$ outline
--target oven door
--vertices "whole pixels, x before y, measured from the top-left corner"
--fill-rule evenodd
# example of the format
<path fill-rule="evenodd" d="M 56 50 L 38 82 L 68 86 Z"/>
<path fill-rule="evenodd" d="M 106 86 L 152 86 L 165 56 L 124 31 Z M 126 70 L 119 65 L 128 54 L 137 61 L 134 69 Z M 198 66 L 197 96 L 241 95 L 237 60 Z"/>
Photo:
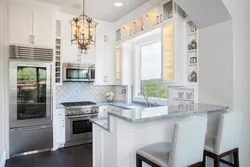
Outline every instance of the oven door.
<path fill-rule="evenodd" d="M 84 140 L 92 138 L 92 124 L 89 120 L 97 117 L 97 115 L 95 114 L 91 115 L 87 115 L 77 116 L 67 116 L 66 119 L 66 140 L 67 142 L 72 141 Z"/>

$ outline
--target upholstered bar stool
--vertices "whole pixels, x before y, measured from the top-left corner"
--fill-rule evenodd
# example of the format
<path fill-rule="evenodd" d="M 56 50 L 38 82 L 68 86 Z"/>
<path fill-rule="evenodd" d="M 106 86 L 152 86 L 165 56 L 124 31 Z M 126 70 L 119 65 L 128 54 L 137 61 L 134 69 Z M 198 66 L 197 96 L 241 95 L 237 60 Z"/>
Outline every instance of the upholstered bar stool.
<path fill-rule="evenodd" d="M 227 112 L 229 113 L 222 114 L 220 117 L 219 124 L 216 136 L 207 136 L 206 138 L 204 156 L 203 166 L 206 166 L 206 156 L 210 157 L 210 158 L 214 159 L 214 165 L 215 167 L 219 167 L 220 166 L 220 162 L 224 163 L 230 166 L 239 167 L 239 145 L 241 126 L 243 117 L 242 113 L 234 112 Z M 233 155 L 234 161 L 234 163 L 231 163 L 224 160 L 222 158 L 227 156 L 229 155 Z"/>
<path fill-rule="evenodd" d="M 153 167 L 194 167 L 202 165 L 203 153 L 205 140 L 207 123 L 207 119 L 202 117 L 193 116 L 185 119 L 179 122 L 175 123 L 174 127 L 174 131 L 172 139 L 172 143 L 159 143 L 147 146 L 137 150 L 136 157 L 136 167 L 142 167 L 142 161 Z"/>

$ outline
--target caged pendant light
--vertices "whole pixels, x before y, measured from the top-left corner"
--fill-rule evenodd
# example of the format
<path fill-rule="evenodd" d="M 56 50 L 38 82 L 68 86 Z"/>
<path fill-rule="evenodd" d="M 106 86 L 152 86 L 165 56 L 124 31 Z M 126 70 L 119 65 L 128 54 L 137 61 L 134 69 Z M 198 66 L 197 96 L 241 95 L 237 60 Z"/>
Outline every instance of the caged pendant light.
<path fill-rule="evenodd" d="M 79 50 L 84 51 L 82 50 L 86 51 L 92 47 L 93 46 L 95 46 L 96 38 L 96 29 L 97 23 L 91 18 L 85 14 L 85 0 L 83 0 L 83 14 L 77 17 L 73 18 L 74 19 L 70 21 L 71 27 L 71 43 L 74 44 L 78 45 Z"/>

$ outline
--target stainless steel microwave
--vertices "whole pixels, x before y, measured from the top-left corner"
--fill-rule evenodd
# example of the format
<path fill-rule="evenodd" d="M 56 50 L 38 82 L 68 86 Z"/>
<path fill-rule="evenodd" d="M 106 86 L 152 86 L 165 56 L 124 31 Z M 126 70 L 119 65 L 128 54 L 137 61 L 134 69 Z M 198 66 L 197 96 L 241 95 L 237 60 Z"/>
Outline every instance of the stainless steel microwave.
<path fill-rule="evenodd" d="M 94 65 L 84 64 L 80 64 L 67 63 L 63 64 L 63 81 L 66 82 L 91 82 L 95 81 L 95 67 Z"/>

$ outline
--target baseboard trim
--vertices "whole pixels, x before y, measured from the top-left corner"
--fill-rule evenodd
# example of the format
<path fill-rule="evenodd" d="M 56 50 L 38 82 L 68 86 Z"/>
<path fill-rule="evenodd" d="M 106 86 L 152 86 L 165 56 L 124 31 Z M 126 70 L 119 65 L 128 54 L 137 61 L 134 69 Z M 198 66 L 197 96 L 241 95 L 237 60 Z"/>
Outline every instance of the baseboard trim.
<path fill-rule="evenodd" d="M 6 150 L 5 152 L 4 150 L 3 155 L 1 158 L 1 162 L 0 167 L 5 167 L 6 157 Z"/>

